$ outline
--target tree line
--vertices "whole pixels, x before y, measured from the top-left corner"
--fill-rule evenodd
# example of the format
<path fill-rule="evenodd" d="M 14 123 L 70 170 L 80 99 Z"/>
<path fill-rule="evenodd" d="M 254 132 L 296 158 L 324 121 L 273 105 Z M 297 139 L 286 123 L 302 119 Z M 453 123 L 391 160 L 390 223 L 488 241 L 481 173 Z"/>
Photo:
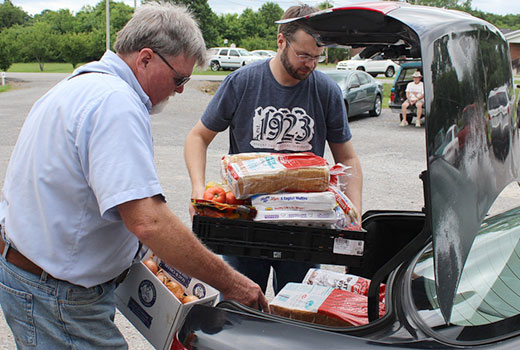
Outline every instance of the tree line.
<path fill-rule="evenodd" d="M 45 62 L 61 62 L 70 63 L 75 68 L 77 64 L 99 59 L 105 51 L 106 5 L 105 0 L 100 0 L 96 6 L 85 6 L 75 14 L 65 9 L 56 11 L 46 10 L 33 16 L 28 15 L 21 7 L 14 6 L 10 0 L 5 0 L 0 6 L 0 70 L 6 71 L 14 62 L 38 62 L 43 72 Z M 185 5 L 193 12 L 198 21 L 208 48 L 218 46 L 227 46 L 231 43 L 249 50 L 260 49 L 277 50 L 276 42 L 277 26 L 274 22 L 282 17 L 284 10 L 274 2 L 266 2 L 257 11 L 247 8 L 240 14 L 215 14 L 209 6 L 207 0 L 169 0 L 170 2 Z M 468 12 L 489 22 L 500 28 L 520 29 L 520 15 L 511 15 L 501 16 L 471 9 L 471 0 L 405 0 L 410 3 L 457 9 Z M 111 48 L 117 33 L 131 17 L 134 9 L 122 2 L 110 1 L 110 28 Z M 334 62 L 348 57 L 348 50 L 336 48 L 328 51 L 329 61 Z M 334 6 L 332 2 L 327 0 L 317 6 L 321 9 Z"/>

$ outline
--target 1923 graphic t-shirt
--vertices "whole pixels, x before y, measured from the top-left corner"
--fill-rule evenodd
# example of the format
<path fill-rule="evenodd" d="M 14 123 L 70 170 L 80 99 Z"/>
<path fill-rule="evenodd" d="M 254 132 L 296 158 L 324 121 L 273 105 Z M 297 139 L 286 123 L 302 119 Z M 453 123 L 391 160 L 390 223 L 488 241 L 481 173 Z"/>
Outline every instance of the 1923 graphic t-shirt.
<path fill-rule="evenodd" d="M 243 67 L 227 76 L 208 106 L 201 119 L 202 123 L 209 129 L 216 132 L 225 131 L 229 126 L 230 154 L 249 152 L 300 152 L 309 151 L 323 157 L 326 142 L 341 143 L 348 141 L 352 137 L 349 127 L 341 91 L 338 85 L 319 71 L 312 72 L 308 78 L 291 87 L 282 86 L 275 79 L 269 67 L 269 59 Z"/>

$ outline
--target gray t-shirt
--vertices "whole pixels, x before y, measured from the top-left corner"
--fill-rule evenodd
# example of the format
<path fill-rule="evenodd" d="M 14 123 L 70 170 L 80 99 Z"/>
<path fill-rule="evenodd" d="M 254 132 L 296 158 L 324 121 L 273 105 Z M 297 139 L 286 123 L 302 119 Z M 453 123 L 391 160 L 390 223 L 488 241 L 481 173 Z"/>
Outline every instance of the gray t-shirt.
<path fill-rule="evenodd" d="M 319 71 L 315 71 L 306 79 L 291 87 L 282 86 L 275 79 L 269 67 L 269 59 L 243 67 L 227 76 L 210 102 L 201 119 L 202 123 L 209 129 L 219 133 L 229 127 L 230 145 L 229 154 L 249 152 L 300 152 L 309 151 L 323 157 L 326 142 L 341 143 L 348 141 L 352 136 L 349 128 L 342 94 L 339 85 Z"/>

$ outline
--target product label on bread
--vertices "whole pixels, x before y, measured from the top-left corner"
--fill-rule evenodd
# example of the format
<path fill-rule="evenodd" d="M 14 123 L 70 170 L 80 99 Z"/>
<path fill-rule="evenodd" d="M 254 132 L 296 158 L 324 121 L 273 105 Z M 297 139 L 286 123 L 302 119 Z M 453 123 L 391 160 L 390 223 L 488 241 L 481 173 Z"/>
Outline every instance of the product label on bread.
<path fill-rule="evenodd" d="M 302 282 L 304 284 L 325 286 L 348 291 L 356 294 L 368 296 L 368 293 L 371 280 L 358 276 L 350 274 L 344 274 L 342 273 L 324 269 L 311 268 L 308 271 Z M 385 296 L 386 284 L 380 284 L 380 301 L 383 301 Z"/>
<path fill-rule="evenodd" d="M 275 305 L 295 310 L 306 311 L 315 313 L 330 293 L 332 289 L 326 287 L 305 285 L 297 283 L 288 283 L 276 296 L 269 305 Z"/>
<path fill-rule="evenodd" d="M 339 237 L 334 239 L 333 253 L 338 254 L 345 255 L 362 256 L 364 251 L 364 241 L 360 240 L 347 239 Z"/>
<path fill-rule="evenodd" d="M 336 205 L 335 197 L 333 193 L 328 191 L 323 192 L 303 193 L 285 193 L 261 195 L 252 197 L 252 205 L 259 210 L 270 210 L 274 211 L 281 210 L 303 210 L 326 211 L 332 211 Z"/>

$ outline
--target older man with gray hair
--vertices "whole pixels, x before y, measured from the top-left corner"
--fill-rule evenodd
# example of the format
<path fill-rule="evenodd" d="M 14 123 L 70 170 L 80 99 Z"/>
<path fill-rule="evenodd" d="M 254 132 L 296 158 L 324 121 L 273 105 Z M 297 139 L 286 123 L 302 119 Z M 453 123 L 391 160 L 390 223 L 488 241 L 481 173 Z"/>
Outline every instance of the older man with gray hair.
<path fill-rule="evenodd" d="M 118 34 L 114 52 L 107 51 L 101 59 L 81 67 L 37 101 L 26 119 L 11 157 L 0 202 L 0 221 L 2 236 L 0 243 L 0 301 L 7 322 L 12 330 L 18 348 L 57 349 L 127 349 L 126 342 L 113 322 L 115 312 L 114 289 L 122 274 L 139 256 L 139 242 L 148 247 L 165 262 L 192 276 L 208 283 L 221 291 L 224 298 L 267 309 L 267 302 L 258 285 L 237 272 L 201 244 L 189 229 L 167 207 L 154 163 L 150 115 L 176 92 L 181 93 L 192 72 L 194 64 L 204 65 L 206 60 L 205 45 L 197 23 L 185 8 L 165 3 L 147 3 L 139 8 L 129 22 Z"/>

